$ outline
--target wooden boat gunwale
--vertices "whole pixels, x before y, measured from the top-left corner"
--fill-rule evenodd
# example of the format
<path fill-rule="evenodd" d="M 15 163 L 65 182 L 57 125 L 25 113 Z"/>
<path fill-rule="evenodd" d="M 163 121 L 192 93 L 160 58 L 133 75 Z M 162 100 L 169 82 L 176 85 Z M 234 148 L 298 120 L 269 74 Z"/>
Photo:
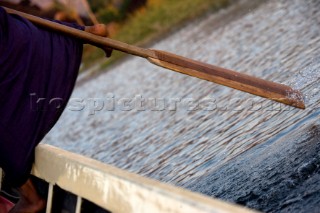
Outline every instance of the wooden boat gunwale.
<path fill-rule="evenodd" d="M 36 148 L 35 161 L 32 172 L 33 175 L 49 183 L 48 199 L 46 213 L 50 213 L 52 208 L 53 187 L 57 185 L 61 188 L 76 195 L 77 196 L 76 213 L 81 212 L 81 205 L 83 198 L 106 210 L 116 213 L 128 213 L 132 212 L 147 213 L 167 212 L 182 213 L 188 212 L 207 213 L 218 213 L 237 212 L 242 213 L 257 212 L 247 208 L 215 199 L 161 182 L 137 175 L 86 157 L 76 154 L 45 144 L 41 144 Z"/>

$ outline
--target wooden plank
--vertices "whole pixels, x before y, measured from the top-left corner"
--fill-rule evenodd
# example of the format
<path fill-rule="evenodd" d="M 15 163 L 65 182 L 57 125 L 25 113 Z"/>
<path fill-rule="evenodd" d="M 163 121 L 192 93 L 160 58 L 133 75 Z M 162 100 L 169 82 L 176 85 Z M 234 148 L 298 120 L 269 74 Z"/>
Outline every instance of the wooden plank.
<path fill-rule="evenodd" d="M 92 202 L 107 210 L 116 213 L 132 213 L 136 212 L 143 213 L 159 213 L 163 212 L 182 213 L 194 212 L 201 213 L 231 213 L 235 212 L 244 213 L 255 212 L 254 210 L 228 203 L 199 194 L 153 180 L 110 166 L 94 160 L 53 147 L 49 145 L 42 144 L 37 147 L 36 152 L 35 164 L 33 170 L 33 174 L 53 185 L 57 185 L 63 189 Z"/>

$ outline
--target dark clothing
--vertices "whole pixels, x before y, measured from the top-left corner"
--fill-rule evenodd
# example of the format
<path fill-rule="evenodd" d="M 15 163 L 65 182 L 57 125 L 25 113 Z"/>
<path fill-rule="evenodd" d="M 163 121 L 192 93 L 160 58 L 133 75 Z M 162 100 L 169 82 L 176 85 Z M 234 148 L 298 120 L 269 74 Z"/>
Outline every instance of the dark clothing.
<path fill-rule="evenodd" d="M 29 176 L 34 157 L 34 150 L 35 148 L 57 121 L 66 105 L 73 89 L 80 65 L 82 52 L 82 41 L 74 39 L 36 27 L 28 21 L 16 15 L 8 15 L 0 6 L 0 166 L 4 171 L 7 177 L 15 186 L 19 186 L 25 182 Z M 81 26 L 70 24 L 72 27 L 83 30 Z"/>

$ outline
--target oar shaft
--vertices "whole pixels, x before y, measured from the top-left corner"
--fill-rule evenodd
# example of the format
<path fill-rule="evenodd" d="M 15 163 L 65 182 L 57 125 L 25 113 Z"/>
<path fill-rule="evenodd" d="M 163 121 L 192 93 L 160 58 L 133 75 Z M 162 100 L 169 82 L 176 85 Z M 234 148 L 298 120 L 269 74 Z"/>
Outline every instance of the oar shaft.
<path fill-rule="evenodd" d="M 37 25 L 53 31 L 60 32 L 70 36 L 75 37 L 95 46 L 107 46 L 113 49 L 130 54 L 142 57 L 144 58 L 153 57 L 153 51 L 124 43 L 120 41 L 114 40 L 104 37 L 99 36 L 83 31 L 76 29 L 54 22 L 44 19 L 28 14 L 8 8 L 3 7 L 7 12 L 11 14 L 15 14 L 25 18 L 33 23 Z"/>
<path fill-rule="evenodd" d="M 97 36 L 87 32 L 79 30 L 60 24 L 21 12 L 6 8 L 4 9 L 9 13 L 16 14 L 25 18 L 37 25 L 54 31 L 63 33 L 67 35 L 81 39 L 90 44 L 100 47 L 106 46 L 126 53 L 142 57 L 159 66 L 175 71 L 202 79 L 217 83 L 223 85 L 269 99 L 292 106 L 303 109 L 305 108 L 302 94 L 298 91 L 284 85 L 261 79 L 208 64 L 186 58 L 166 52 L 155 50 L 146 49 L 131 45 L 115 40 L 103 37 Z"/>

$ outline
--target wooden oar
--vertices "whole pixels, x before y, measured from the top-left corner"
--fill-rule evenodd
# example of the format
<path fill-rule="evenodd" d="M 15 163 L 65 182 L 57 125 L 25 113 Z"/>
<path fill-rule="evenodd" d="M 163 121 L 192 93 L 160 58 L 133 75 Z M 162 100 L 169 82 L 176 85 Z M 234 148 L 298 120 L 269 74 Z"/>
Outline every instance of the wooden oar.
<path fill-rule="evenodd" d="M 281 84 L 261 79 L 237 72 L 190 59 L 170 53 L 162 51 L 142 48 L 107 38 L 94 35 L 90 33 L 79 30 L 31 15 L 10 9 L 6 8 L 4 9 L 9 13 L 18 15 L 27 19 L 37 25 L 51 30 L 63 33 L 70 36 L 78 38 L 93 45 L 100 47 L 106 46 L 123 52 L 145 58 L 154 64 L 165 68 L 219 84 L 266 98 L 298 108 L 305 109 L 305 105 L 303 100 L 303 96 L 299 91 L 295 90 L 288 86 Z"/>

